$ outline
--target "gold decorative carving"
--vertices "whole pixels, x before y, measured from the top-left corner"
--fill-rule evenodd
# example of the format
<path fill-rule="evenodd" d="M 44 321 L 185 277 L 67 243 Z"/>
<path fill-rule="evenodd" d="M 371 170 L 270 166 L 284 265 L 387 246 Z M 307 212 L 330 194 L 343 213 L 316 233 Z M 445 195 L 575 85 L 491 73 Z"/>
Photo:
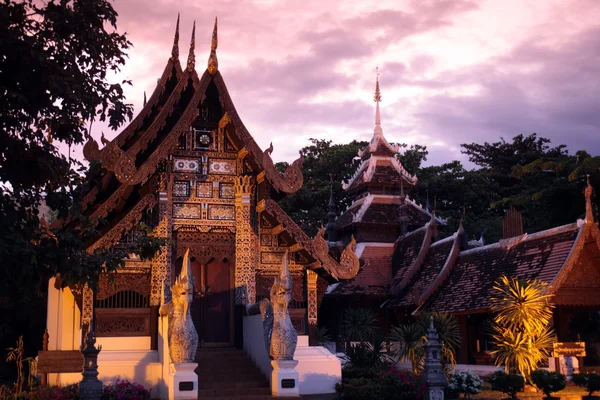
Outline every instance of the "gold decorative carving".
<path fill-rule="evenodd" d="M 129 232 L 133 227 L 139 223 L 142 218 L 144 210 L 154 207 L 156 200 L 153 194 L 147 194 L 114 226 L 105 234 L 87 249 L 88 253 L 92 253 L 97 249 L 103 247 L 110 247 L 116 245 L 119 241 L 124 233 Z"/>
<path fill-rule="evenodd" d="M 235 198 L 236 246 L 235 278 L 236 296 L 236 304 L 241 304 L 254 303 L 256 300 L 255 281 L 255 268 L 257 264 L 258 242 L 256 230 L 256 213 L 252 209 L 252 180 L 251 176 L 241 176 L 234 179 L 236 200 Z"/>
<path fill-rule="evenodd" d="M 98 288 L 96 298 L 97 302 L 108 298 L 116 293 L 129 290 L 137 292 L 145 296 L 150 296 L 150 277 L 148 274 L 132 273 L 116 273 L 111 276 L 106 274 L 100 275 L 98 282 Z"/>
<path fill-rule="evenodd" d="M 277 171 L 271 157 L 271 154 L 273 150 L 272 142 L 270 147 L 263 152 L 263 167 L 267 176 L 276 190 L 282 192 L 290 194 L 296 192 L 302 187 L 303 181 L 303 177 L 301 169 L 304 161 L 304 157 L 301 153 L 299 158 L 292 163 L 286 170 L 283 175 Z"/>
<path fill-rule="evenodd" d="M 82 291 L 82 303 L 81 322 L 82 326 L 87 326 L 91 323 L 93 312 L 93 291 L 85 284 Z"/>
<path fill-rule="evenodd" d="M 161 305 L 161 299 L 164 289 L 164 296 L 167 301 L 170 297 L 169 291 L 171 279 L 171 245 L 167 244 L 161 248 L 152 260 L 150 304 L 153 306 L 157 306 Z M 171 198 L 167 196 L 168 190 L 165 172 L 159 175 L 159 223 L 154 229 L 153 234 L 157 237 L 169 240 L 171 238 L 172 226 L 172 207 Z"/>
<path fill-rule="evenodd" d="M 235 236 L 229 232 L 225 233 L 212 232 L 206 233 L 195 231 L 178 231 L 176 235 L 177 245 L 177 257 L 181 257 L 186 249 L 190 248 L 190 255 L 203 265 L 208 264 L 212 258 L 219 260 L 227 259 L 234 260 L 235 254 Z"/>
<path fill-rule="evenodd" d="M 210 75 L 214 75 L 218 70 L 218 60 L 216 54 L 216 50 L 218 45 L 217 28 L 217 17 L 215 17 L 215 21 L 212 35 L 211 48 L 210 56 L 209 56 L 207 69 Z"/>
<path fill-rule="evenodd" d="M 307 298 L 308 324 L 316 326 L 317 324 L 318 307 L 317 290 L 317 283 L 318 275 L 313 271 L 307 269 Z"/>

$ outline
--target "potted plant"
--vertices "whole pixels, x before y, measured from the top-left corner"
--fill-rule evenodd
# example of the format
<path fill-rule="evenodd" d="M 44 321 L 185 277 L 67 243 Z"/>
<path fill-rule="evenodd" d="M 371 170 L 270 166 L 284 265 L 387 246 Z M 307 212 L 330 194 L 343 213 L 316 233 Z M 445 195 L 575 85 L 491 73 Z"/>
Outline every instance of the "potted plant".
<path fill-rule="evenodd" d="M 523 376 L 519 374 L 508 374 L 503 371 L 496 371 L 488 377 L 488 381 L 491 385 L 492 390 L 499 391 L 508 395 L 512 399 L 517 399 L 517 393 L 523 391 L 525 384 L 525 380 Z"/>
<path fill-rule="evenodd" d="M 557 397 L 553 397 L 551 394 L 558 391 L 563 390 L 566 386 L 566 379 L 564 375 L 557 372 L 550 372 L 546 370 L 537 370 L 532 372 L 530 378 L 535 387 L 542 391 L 545 395 L 544 400 L 558 399 Z"/>
<path fill-rule="evenodd" d="M 590 373 L 583 373 L 573 374 L 572 379 L 573 383 L 581 387 L 583 387 L 587 390 L 588 394 L 587 396 L 583 396 L 582 399 L 587 400 L 600 399 L 600 396 L 593 396 L 593 392 L 600 391 L 600 376 L 595 371 Z"/>

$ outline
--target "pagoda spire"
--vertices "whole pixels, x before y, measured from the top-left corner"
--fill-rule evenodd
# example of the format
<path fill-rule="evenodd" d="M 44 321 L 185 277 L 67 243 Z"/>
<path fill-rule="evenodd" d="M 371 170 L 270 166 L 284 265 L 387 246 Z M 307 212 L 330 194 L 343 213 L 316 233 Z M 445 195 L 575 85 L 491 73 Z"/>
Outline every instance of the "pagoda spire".
<path fill-rule="evenodd" d="M 195 68 L 195 22 L 194 20 L 192 33 L 191 37 L 190 48 L 187 63 L 187 67 L 188 71 L 193 71 Z"/>
<path fill-rule="evenodd" d="M 216 50 L 218 45 L 217 26 L 218 21 L 216 16 L 213 29 L 211 45 L 211 50 L 210 55 L 208 61 L 208 67 L 207 67 L 209 74 L 214 75 L 218 70 L 218 60 L 216 54 Z"/>
<path fill-rule="evenodd" d="M 376 109 L 375 124 L 374 135 L 378 135 L 380 136 L 383 134 L 381 126 L 380 113 L 379 103 L 381 102 L 381 96 L 379 84 L 379 71 L 377 66 L 376 71 L 376 85 L 374 97 L 374 101 L 376 102 Z"/>
<path fill-rule="evenodd" d="M 335 220 L 336 218 L 335 206 L 333 188 L 333 174 L 330 174 L 330 198 L 328 206 L 328 222 L 326 227 L 327 237 L 327 242 L 337 242 L 337 236 Z"/>
<path fill-rule="evenodd" d="M 592 224 L 594 221 L 592 202 L 591 198 L 593 192 L 593 188 L 590 183 L 589 178 L 589 174 L 587 177 L 587 185 L 584 192 L 585 198 L 586 211 L 585 216 L 585 223 Z"/>
<path fill-rule="evenodd" d="M 171 57 L 172 60 L 178 60 L 179 58 L 179 29 L 180 19 L 180 15 L 178 12 L 175 35 L 174 36 L 174 40 Z"/>

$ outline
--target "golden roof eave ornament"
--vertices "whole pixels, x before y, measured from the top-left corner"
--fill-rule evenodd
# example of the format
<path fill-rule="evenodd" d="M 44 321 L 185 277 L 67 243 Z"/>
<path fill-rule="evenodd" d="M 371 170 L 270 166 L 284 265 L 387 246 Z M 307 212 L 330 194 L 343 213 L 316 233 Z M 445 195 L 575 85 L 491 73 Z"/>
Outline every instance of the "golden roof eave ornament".
<path fill-rule="evenodd" d="M 218 20 L 216 16 L 215 18 L 214 26 L 213 30 L 211 44 L 211 51 L 209 56 L 207 69 L 210 75 L 215 75 L 218 70 L 218 60 L 216 54 L 216 50 L 218 46 L 217 25 Z"/>
<path fill-rule="evenodd" d="M 304 162 L 304 157 L 300 152 L 300 157 L 293 162 L 286 170 L 283 174 L 279 173 L 276 169 L 271 156 L 273 149 L 273 144 L 271 143 L 269 147 L 263 152 L 263 165 L 266 174 L 269 180 L 277 191 L 289 194 L 297 192 L 303 186 L 303 176 L 301 168 Z"/>
<path fill-rule="evenodd" d="M 172 50 L 171 59 L 172 60 L 174 61 L 179 59 L 179 30 L 180 18 L 180 14 L 178 13 L 177 21 L 176 25 L 176 29 L 174 37 L 174 41 Z"/>
<path fill-rule="evenodd" d="M 339 263 L 336 262 L 329 254 L 329 247 L 324 237 L 325 228 L 321 226 L 321 228 L 313 240 L 314 245 L 319 256 L 319 260 L 327 260 L 323 263 L 323 267 L 336 279 L 348 280 L 354 278 L 357 274 L 360 268 L 360 260 L 356 254 L 356 240 L 352 234 L 351 240 L 342 252 Z"/>
<path fill-rule="evenodd" d="M 187 66 L 187 70 L 191 72 L 192 71 L 194 71 L 195 67 L 195 22 L 194 20 L 191 38 L 189 54 L 188 55 Z"/>

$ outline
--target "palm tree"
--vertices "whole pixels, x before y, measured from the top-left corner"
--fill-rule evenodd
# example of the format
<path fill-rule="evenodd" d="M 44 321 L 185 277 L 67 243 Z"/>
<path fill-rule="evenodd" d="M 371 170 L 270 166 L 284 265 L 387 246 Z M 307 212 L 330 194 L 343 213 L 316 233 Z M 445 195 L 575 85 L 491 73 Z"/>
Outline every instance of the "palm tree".
<path fill-rule="evenodd" d="M 377 321 L 372 310 L 366 309 L 348 309 L 344 311 L 343 330 L 347 341 L 357 341 L 364 342 L 369 341 L 373 338 L 375 331 L 373 326 Z"/>
<path fill-rule="evenodd" d="M 496 355 L 496 365 L 505 367 L 506 373 L 519 373 L 528 379 L 530 375 L 549 354 L 554 340 L 554 333 L 549 327 L 549 323 L 552 316 L 552 306 L 548 301 L 551 295 L 546 294 L 547 284 L 536 280 L 519 281 L 513 278 L 502 277 L 495 283 L 494 288 L 498 296 L 491 299 L 494 304 L 491 310 L 497 312 L 492 325 L 492 336 L 496 349 L 491 352 Z"/>

